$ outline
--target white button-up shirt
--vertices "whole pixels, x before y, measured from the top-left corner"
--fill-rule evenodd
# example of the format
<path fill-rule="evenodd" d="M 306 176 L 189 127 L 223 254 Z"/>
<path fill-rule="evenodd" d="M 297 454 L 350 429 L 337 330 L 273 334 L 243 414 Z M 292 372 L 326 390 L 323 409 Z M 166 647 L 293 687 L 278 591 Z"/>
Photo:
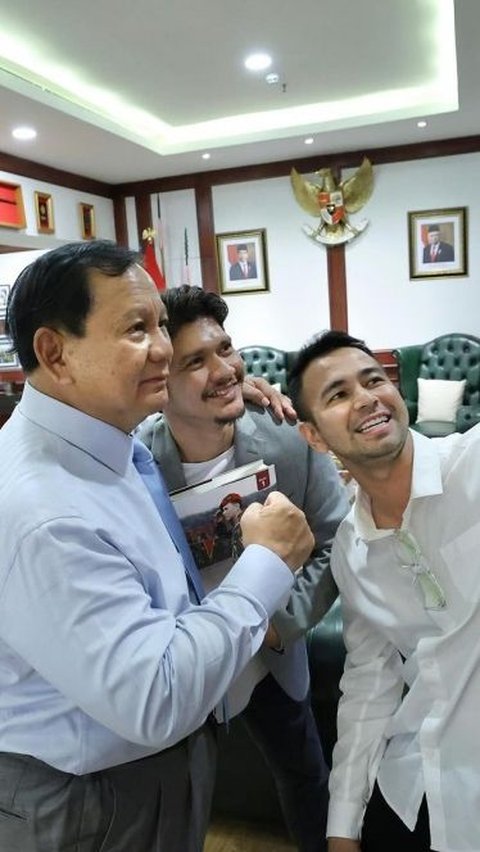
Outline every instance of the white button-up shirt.
<path fill-rule="evenodd" d="M 376 530 L 367 496 L 359 490 L 356 504 L 339 529 L 332 556 L 332 570 L 342 596 L 347 656 L 339 713 L 339 738 L 334 752 L 328 836 L 359 837 L 364 811 L 376 777 L 385 800 L 412 831 L 422 798 L 426 794 L 430 818 L 432 848 L 441 852 L 480 852 L 480 739 L 479 735 L 480 685 L 480 425 L 461 435 L 432 440 L 413 432 L 414 454 L 411 496 L 401 527 L 416 543 L 425 563 L 446 595 L 446 607 L 436 610 L 426 608 L 422 586 L 399 547 L 398 537 L 393 530 Z"/>

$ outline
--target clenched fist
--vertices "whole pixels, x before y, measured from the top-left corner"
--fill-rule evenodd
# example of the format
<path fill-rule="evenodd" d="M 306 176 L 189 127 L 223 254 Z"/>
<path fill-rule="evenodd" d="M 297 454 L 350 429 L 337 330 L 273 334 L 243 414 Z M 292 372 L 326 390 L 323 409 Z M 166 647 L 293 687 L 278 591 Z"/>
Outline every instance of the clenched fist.
<path fill-rule="evenodd" d="M 260 544 L 272 550 L 294 571 L 301 567 L 311 553 L 314 547 L 314 538 L 305 518 L 304 513 L 279 492 L 272 492 L 267 498 L 264 504 L 254 503 L 247 507 L 241 518 L 242 539 L 245 547 L 249 544 Z"/>

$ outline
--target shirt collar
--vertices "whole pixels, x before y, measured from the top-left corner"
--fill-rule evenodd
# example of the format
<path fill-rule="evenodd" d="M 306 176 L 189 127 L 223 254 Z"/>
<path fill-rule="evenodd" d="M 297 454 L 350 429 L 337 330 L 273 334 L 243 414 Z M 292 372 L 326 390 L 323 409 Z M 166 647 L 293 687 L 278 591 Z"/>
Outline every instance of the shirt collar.
<path fill-rule="evenodd" d="M 120 475 L 124 474 L 127 466 L 132 459 L 133 445 L 132 436 L 105 422 L 91 416 L 37 390 L 27 380 L 18 408 L 19 412 L 29 420 L 87 453 Z"/>
<path fill-rule="evenodd" d="M 428 438 L 413 430 L 409 430 L 413 441 L 413 461 L 412 478 L 410 498 L 404 514 L 404 523 L 409 519 L 413 500 L 420 498 L 434 496 L 443 493 L 440 459 L 435 439 Z M 353 520 L 356 537 L 368 542 L 391 534 L 391 530 L 378 529 L 375 524 L 371 512 L 370 497 L 359 487 L 353 509 Z"/>

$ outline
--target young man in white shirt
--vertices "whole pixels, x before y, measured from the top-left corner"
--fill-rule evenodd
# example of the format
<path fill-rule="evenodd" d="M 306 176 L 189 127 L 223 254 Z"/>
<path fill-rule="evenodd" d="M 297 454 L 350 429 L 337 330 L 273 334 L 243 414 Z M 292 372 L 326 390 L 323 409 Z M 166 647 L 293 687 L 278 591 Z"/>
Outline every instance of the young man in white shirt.
<path fill-rule="evenodd" d="M 407 409 L 399 393 L 364 343 L 341 332 L 327 332 L 302 349 L 291 375 L 290 391 L 308 444 L 319 451 L 331 448 L 359 485 L 353 509 L 339 527 L 332 553 L 332 571 L 341 595 L 347 654 L 338 719 L 338 736 L 330 782 L 329 841 L 330 852 L 370 852 L 410 850 L 446 852 L 478 852 L 480 845 L 478 806 L 480 799 L 480 749 L 477 720 L 480 697 L 480 575 L 478 555 L 480 536 L 480 427 L 433 441 L 409 429 Z"/>

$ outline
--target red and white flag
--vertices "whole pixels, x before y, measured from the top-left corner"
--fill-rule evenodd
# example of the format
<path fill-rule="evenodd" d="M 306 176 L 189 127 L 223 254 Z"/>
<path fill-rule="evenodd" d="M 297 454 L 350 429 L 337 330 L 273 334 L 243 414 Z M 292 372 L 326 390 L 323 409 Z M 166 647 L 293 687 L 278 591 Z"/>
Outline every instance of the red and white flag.
<path fill-rule="evenodd" d="M 152 278 L 157 288 L 157 290 L 162 291 L 166 290 L 166 280 L 158 264 L 156 259 L 153 241 L 153 236 L 151 232 L 147 233 L 146 230 L 142 236 L 147 241 L 144 249 L 143 264 L 144 268 Z"/>

